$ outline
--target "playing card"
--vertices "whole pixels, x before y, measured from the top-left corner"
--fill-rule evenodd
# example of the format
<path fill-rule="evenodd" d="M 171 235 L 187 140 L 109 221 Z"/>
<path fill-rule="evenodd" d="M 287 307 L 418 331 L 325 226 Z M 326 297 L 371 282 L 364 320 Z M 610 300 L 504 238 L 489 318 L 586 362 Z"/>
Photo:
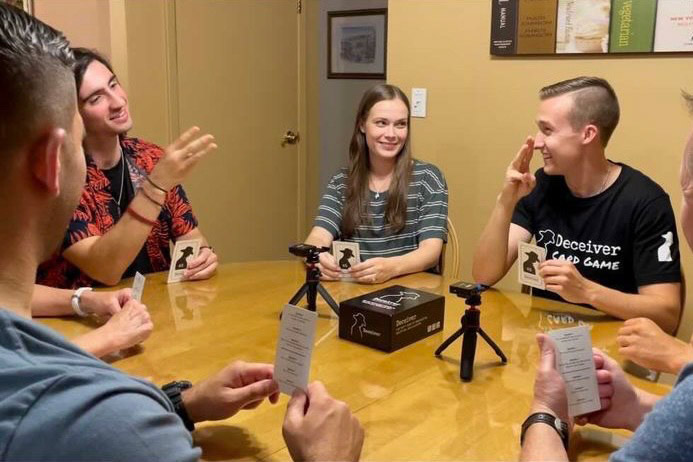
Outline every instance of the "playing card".
<path fill-rule="evenodd" d="M 351 267 L 361 262 L 360 255 L 359 244 L 355 242 L 333 241 L 333 255 L 337 261 L 338 266 L 343 273 L 342 281 L 353 281 L 348 272 Z"/>
<path fill-rule="evenodd" d="M 314 346 L 315 329 L 317 318 L 317 312 L 302 309 L 293 305 L 286 304 L 281 317 L 280 334 L 277 343 L 274 372 L 274 378 L 278 383 L 281 392 L 291 395 L 295 388 L 306 390 L 308 384 L 312 354 Z"/>
<path fill-rule="evenodd" d="M 546 249 L 529 243 L 520 242 L 518 249 L 518 279 L 520 283 L 526 285 L 540 289 L 545 289 L 545 285 L 544 281 L 538 274 L 539 265 L 546 260 Z"/>
<path fill-rule="evenodd" d="M 570 416 L 577 416 L 596 411 L 601 409 L 596 372 L 594 364 L 590 331 L 586 325 L 577 327 L 549 331 L 548 335 L 553 339 L 556 345 L 556 365 L 565 382 L 569 411 Z"/>
<path fill-rule="evenodd" d="M 132 290 L 132 297 L 140 303 L 145 283 L 146 278 L 140 272 L 136 272 L 133 283 Z"/>
<path fill-rule="evenodd" d="M 201 244 L 201 240 L 198 239 L 194 240 L 185 240 L 176 242 L 172 256 L 167 283 L 178 282 L 182 280 L 184 271 L 187 269 L 189 261 L 195 258 L 198 254 Z"/>

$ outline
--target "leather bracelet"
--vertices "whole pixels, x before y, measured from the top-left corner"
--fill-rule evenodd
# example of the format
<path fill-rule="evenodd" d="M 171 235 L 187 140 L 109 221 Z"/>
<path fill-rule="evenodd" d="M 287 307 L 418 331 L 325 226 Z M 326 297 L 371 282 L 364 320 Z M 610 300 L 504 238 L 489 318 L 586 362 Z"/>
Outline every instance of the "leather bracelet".
<path fill-rule="evenodd" d="M 78 316 L 82 317 L 86 317 L 90 314 L 81 309 L 80 303 L 83 292 L 87 291 L 91 291 L 93 289 L 90 287 L 81 287 L 74 292 L 71 297 L 71 305 L 73 310 Z"/>
<path fill-rule="evenodd" d="M 164 207 L 164 203 L 158 201 L 149 195 L 144 188 L 141 187 L 140 190 L 144 196 L 146 198 L 151 202 L 155 204 L 160 207 Z"/>
<path fill-rule="evenodd" d="M 126 209 L 126 213 L 130 214 L 130 215 L 138 221 L 153 227 L 158 223 L 156 221 L 150 220 L 143 216 L 133 210 L 131 206 Z"/>
<path fill-rule="evenodd" d="M 154 187 L 164 193 L 168 193 L 168 191 L 155 183 L 151 180 L 149 176 L 146 176 L 145 179 Z"/>
<path fill-rule="evenodd" d="M 567 423 L 555 416 L 549 413 L 543 412 L 536 412 L 527 417 L 523 423 L 521 428 L 520 445 L 522 446 L 526 432 L 532 424 L 542 423 L 551 427 L 556 431 L 560 438 L 566 451 L 568 450 L 569 442 L 569 429 Z"/>

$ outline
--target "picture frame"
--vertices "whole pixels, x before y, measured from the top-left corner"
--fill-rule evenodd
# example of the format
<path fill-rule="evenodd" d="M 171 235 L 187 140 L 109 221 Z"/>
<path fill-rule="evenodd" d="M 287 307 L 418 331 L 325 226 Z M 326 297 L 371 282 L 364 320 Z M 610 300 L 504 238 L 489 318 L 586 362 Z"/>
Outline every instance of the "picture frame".
<path fill-rule="evenodd" d="M 327 79 L 386 79 L 387 35 L 387 9 L 365 9 L 361 10 L 333 11 L 328 12 L 328 34 Z"/>
<path fill-rule="evenodd" d="M 28 13 L 34 15 L 34 9 L 33 0 L 0 0 L 12 5 L 18 8 L 22 9 Z"/>

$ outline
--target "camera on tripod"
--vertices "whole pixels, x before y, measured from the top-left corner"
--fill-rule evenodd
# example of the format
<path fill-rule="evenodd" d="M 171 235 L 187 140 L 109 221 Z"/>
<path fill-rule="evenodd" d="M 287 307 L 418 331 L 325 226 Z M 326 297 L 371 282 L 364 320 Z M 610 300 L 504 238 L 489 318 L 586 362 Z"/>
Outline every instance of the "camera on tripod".
<path fill-rule="evenodd" d="M 308 263 L 317 263 L 319 260 L 319 254 L 330 250 L 330 247 L 319 247 L 303 243 L 299 243 L 291 246 L 289 248 L 290 253 L 296 256 L 302 257 L 306 258 Z"/>
<path fill-rule="evenodd" d="M 476 296 L 480 296 L 481 293 L 489 288 L 489 287 L 481 284 L 477 284 L 466 282 L 461 281 L 454 284 L 450 285 L 449 291 L 461 298 L 470 298 Z"/>
<path fill-rule="evenodd" d="M 480 335 L 499 357 L 502 363 L 507 363 L 507 359 L 502 351 L 480 326 L 480 317 L 481 293 L 490 287 L 488 286 L 461 281 L 454 284 L 450 285 L 450 292 L 465 300 L 465 304 L 469 306 L 463 315 L 460 320 L 461 327 L 441 344 L 435 352 L 435 356 L 440 358 L 444 350 L 454 342 L 457 338 L 462 337 L 462 347 L 460 357 L 460 379 L 466 382 L 471 381 L 473 376 L 473 369 L 477 339 L 477 335 Z"/>
<path fill-rule="evenodd" d="M 306 258 L 306 281 L 291 299 L 289 303 L 295 306 L 305 294 L 307 298 L 307 308 L 312 311 L 316 311 L 316 300 L 318 293 L 332 309 L 338 317 L 340 308 L 324 287 L 320 284 L 319 255 L 324 252 L 329 251 L 330 247 L 320 247 L 304 243 L 298 243 L 289 247 L 290 253 L 296 256 Z"/>

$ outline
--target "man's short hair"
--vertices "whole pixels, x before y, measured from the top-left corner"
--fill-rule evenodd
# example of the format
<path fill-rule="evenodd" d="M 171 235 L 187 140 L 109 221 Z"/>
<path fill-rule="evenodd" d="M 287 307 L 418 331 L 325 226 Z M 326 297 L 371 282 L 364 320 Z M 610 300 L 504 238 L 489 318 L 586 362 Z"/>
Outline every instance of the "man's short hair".
<path fill-rule="evenodd" d="M 541 89 L 539 94 L 541 101 L 565 94 L 571 94 L 573 101 L 573 106 L 570 116 L 570 122 L 573 129 L 578 130 L 589 124 L 593 124 L 599 128 L 600 138 L 605 148 L 619 121 L 620 111 L 618 100 L 614 90 L 608 82 L 601 77 L 579 77 L 559 82 Z"/>
<path fill-rule="evenodd" d="M 36 137 L 39 131 L 48 126 L 63 127 L 68 133 L 72 131 L 73 118 L 76 110 L 74 81 L 72 75 L 73 56 L 67 40 L 64 35 L 18 8 L 0 2 L 0 162 L 5 161 L 7 153 L 17 150 Z"/>

